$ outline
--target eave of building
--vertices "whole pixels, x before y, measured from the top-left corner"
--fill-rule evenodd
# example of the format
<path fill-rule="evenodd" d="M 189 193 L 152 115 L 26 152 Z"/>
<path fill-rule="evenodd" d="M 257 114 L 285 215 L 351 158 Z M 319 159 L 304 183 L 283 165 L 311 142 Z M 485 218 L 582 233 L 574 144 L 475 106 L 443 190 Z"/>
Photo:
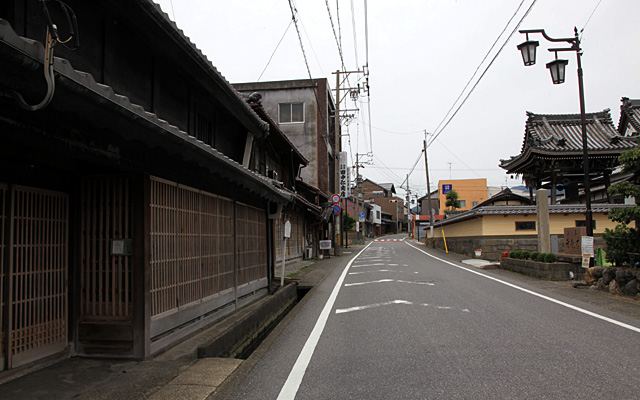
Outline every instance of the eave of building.
<path fill-rule="evenodd" d="M 162 11 L 161 6 L 150 0 L 135 0 L 153 20 L 178 46 L 179 50 L 169 52 L 176 58 L 179 63 L 185 64 L 184 53 L 188 54 L 193 61 L 200 67 L 200 71 L 190 70 L 194 75 L 198 76 L 202 83 L 202 88 L 207 88 L 211 82 L 215 82 L 217 91 L 216 95 L 222 98 L 221 105 L 248 127 L 249 131 L 257 137 L 260 137 L 268 131 L 268 124 L 260 119 L 242 97 L 215 67 L 201 51 L 170 18 L 168 14 Z M 125 7 L 127 2 L 116 2 L 118 6 Z M 126 8 L 123 11 L 123 18 L 127 16 Z M 169 47 L 170 43 L 165 43 L 165 47 Z"/>
<path fill-rule="evenodd" d="M 581 121 L 579 114 L 535 114 L 527 111 L 528 117 L 521 152 L 519 156 L 514 156 L 507 160 L 501 160 L 500 167 L 514 173 L 520 173 L 527 172 L 522 168 L 533 157 L 550 160 L 578 159 L 583 156 Z M 637 146 L 637 138 L 621 136 L 614 127 L 611 120 L 610 111 L 607 109 L 599 112 L 586 114 L 587 126 L 587 148 L 590 158 L 617 157 L 621 152 Z"/>
<path fill-rule="evenodd" d="M 189 160 L 189 167 L 194 164 L 213 175 L 218 176 L 263 198 L 278 202 L 289 202 L 294 199 L 291 195 L 272 185 L 269 179 L 247 169 L 217 150 L 182 131 L 136 104 L 132 104 L 127 97 L 116 94 L 111 87 L 97 83 L 91 75 L 75 70 L 66 59 L 55 58 L 53 66 L 56 82 L 56 91 L 52 101 L 45 112 L 59 112 L 73 114 L 99 127 L 101 131 L 110 130 L 115 134 L 126 136 L 127 142 L 141 142 L 151 148 L 159 147 L 184 160 Z M 14 90 L 17 83 L 10 79 L 18 76 L 28 81 L 36 77 L 42 79 L 42 65 L 44 57 L 44 48 L 41 43 L 18 36 L 7 21 L 0 19 L 0 64 L 6 73 L 0 74 L 0 86 Z M 41 94 L 31 88 L 31 93 L 23 93 L 36 97 Z M 26 90 L 24 85 L 19 89 Z M 257 114 L 250 112 L 257 118 Z"/>

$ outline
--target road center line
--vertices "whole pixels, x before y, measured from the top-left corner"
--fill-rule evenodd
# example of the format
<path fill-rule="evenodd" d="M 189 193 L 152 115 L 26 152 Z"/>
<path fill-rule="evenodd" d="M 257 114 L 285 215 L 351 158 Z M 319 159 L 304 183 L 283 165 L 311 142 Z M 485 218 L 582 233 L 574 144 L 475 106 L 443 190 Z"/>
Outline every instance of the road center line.
<path fill-rule="evenodd" d="M 332 291 L 314 327 L 297 359 L 289 375 L 278 396 L 277 400 L 294 400 L 312 356 L 325 326 L 343 282 L 351 265 L 373 242 L 371 242 L 363 249 L 347 264 Z"/>
<path fill-rule="evenodd" d="M 582 313 L 602 320 L 635 332 L 640 333 L 640 328 L 615 320 L 570 304 L 561 301 L 538 293 L 521 287 L 494 277 L 478 272 L 432 255 L 421 249 L 409 243 L 404 242 L 409 246 L 425 254 L 430 257 L 442 262 L 483 277 L 532 295 L 549 301 Z"/>

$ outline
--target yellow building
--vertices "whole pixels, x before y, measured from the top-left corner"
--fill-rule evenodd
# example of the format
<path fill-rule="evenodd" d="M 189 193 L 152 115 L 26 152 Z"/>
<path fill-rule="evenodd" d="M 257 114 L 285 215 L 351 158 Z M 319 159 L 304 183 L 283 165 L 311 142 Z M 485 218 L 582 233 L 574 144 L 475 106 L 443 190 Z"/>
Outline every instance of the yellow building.
<path fill-rule="evenodd" d="M 529 206 L 482 206 L 470 211 L 450 217 L 436 223 L 434 227 L 434 236 L 436 247 L 445 248 L 445 239 L 448 250 L 461 254 L 473 255 L 475 249 L 482 249 L 483 259 L 498 260 L 502 252 L 517 250 L 537 251 L 537 217 L 535 204 Z M 562 253 L 562 240 L 565 228 L 585 226 L 585 205 L 549 205 L 549 213 L 550 235 L 555 236 L 559 245 L 558 252 Z M 614 229 L 617 224 L 608 218 L 608 213 L 612 208 L 629 207 L 625 205 L 599 204 L 592 204 L 594 227 L 594 235 L 596 239 L 596 245 L 603 246 L 602 234 L 606 228 Z"/>
<path fill-rule="evenodd" d="M 446 194 L 452 190 L 455 190 L 458 194 L 458 198 L 460 202 L 460 207 L 456 210 L 468 210 L 488 199 L 487 181 L 484 177 L 480 179 L 441 180 L 438 184 L 439 188 L 438 193 L 438 197 L 440 208 L 440 212 L 444 215 L 444 211 L 451 208 L 446 207 Z"/>

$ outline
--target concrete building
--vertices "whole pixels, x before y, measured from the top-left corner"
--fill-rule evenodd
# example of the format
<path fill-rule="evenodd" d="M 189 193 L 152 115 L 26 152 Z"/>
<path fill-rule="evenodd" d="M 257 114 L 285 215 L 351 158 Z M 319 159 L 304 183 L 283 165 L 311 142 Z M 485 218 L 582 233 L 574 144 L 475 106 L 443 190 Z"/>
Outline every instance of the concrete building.
<path fill-rule="evenodd" d="M 341 150 L 341 142 L 335 138 L 335 103 L 326 78 L 313 79 L 233 84 L 234 88 L 247 97 L 254 92 L 260 93 L 262 97 L 262 104 L 268 114 L 279 124 L 280 128 L 296 147 L 305 157 L 310 162 L 301 172 L 300 176 L 303 181 L 319 189 L 324 193 L 329 195 L 338 192 L 336 180 L 336 169 L 337 155 Z"/>
<path fill-rule="evenodd" d="M 458 199 L 460 202 L 460 206 L 456 211 L 462 211 L 471 209 L 489 198 L 487 186 L 487 181 L 484 177 L 479 179 L 440 180 L 438 184 L 438 197 L 440 212 L 442 213 L 451 207 L 446 207 L 446 196 L 451 190 L 455 190 L 458 194 Z"/>

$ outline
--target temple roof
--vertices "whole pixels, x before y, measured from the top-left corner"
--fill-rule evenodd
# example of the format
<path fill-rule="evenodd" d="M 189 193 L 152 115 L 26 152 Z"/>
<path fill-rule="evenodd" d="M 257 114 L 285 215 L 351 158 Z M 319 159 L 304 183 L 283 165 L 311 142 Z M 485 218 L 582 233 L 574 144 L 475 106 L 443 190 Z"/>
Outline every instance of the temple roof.
<path fill-rule="evenodd" d="M 620 117 L 618 128 L 619 134 L 625 136 L 637 135 L 640 131 L 640 99 L 631 99 L 624 97 L 620 100 L 622 101 Z"/>
<path fill-rule="evenodd" d="M 538 157 L 549 158 L 581 158 L 583 153 L 580 114 L 545 115 L 527 112 L 528 119 L 526 123 L 525 133 L 521 153 L 506 160 L 501 160 L 500 167 L 512 172 L 519 173 L 527 172 L 525 166 L 533 159 Z M 599 112 L 586 114 L 587 140 L 587 146 L 590 157 L 607 157 L 616 158 L 622 152 L 637 146 L 637 137 L 626 137 L 619 134 L 613 124 L 609 108 Z"/>

